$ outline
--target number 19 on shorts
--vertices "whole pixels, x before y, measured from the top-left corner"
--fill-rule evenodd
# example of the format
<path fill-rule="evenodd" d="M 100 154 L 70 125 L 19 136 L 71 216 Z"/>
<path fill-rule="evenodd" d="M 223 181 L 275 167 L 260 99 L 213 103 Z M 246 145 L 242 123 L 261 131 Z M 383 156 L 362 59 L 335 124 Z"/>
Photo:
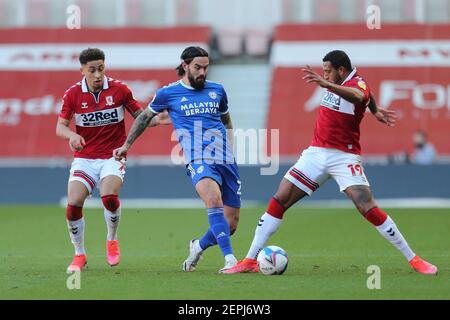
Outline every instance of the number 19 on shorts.
<path fill-rule="evenodd" d="M 356 176 L 358 174 L 360 176 L 364 175 L 363 174 L 363 170 L 360 164 L 354 164 L 356 165 L 351 164 L 347 165 L 347 166 L 351 172 L 352 176 Z"/>

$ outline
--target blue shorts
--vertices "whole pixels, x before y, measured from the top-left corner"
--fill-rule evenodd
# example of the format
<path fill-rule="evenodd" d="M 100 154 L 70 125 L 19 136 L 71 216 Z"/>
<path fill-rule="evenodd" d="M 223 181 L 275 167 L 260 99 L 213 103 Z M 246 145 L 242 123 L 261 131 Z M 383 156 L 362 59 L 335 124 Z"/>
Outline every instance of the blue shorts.
<path fill-rule="evenodd" d="M 207 164 L 201 163 L 197 164 L 192 162 L 186 166 L 187 170 L 187 175 L 192 178 L 192 183 L 194 186 L 202 179 L 207 177 L 216 181 L 221 188 L 223 204 L 232 207 L 237 208 L 241 208 L 241 182 L 237 165 L 236 163 L 230 164 Z"/>

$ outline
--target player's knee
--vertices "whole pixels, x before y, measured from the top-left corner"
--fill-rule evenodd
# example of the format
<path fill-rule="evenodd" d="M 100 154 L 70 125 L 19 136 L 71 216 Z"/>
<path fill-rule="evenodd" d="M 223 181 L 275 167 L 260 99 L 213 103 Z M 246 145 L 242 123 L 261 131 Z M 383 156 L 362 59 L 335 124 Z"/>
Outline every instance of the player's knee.
<path fill-rule="evenodd" d="M 73 191 L 68 193 L 68 201 L 67 199 L 68 205 L 70 205 L 79 207 L 83 207 L 86 196 L 80 193 L 74 192 Z"/>
<path fill-rule="evenodd" d="M 120 202 L 118 196 L 119 195 L 112 194 L 108 195 L 102 196 L 102 200 L 104 207 L 108 210 L 112 212 L 116 211 L 119 207 L 120 206 Z"/>
<path fill-rule="evenodd" d="M 78 206 L 70 204 L 68 204 L 66 208 L 66 219 L 70 221 L 76 221 L 82 218 L 83 216 L 82 210 L 82 206 Z"/>

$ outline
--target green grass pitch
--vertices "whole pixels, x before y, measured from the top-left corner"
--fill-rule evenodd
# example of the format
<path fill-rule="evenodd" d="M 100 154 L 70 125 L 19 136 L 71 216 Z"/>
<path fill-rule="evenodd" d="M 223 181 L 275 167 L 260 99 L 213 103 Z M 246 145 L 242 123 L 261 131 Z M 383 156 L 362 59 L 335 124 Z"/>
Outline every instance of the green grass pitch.
<path fill-rule="evenodd" d="M 439 267 L 438 276 L 426 276 L 414 273 L 402 255 L 353 209 L 312 209 L 296 207 L 288 211 L 280 229 L 267 243 L 282 246 L 289 254 L 289 267 L 283 276 L 267 276 L 260 274 L 221 275 L 216 272 L 223 266 L 223 258 L 217 246 L 206 251 L 195 272 L 186 273 L 180 268 L 187 255 L 188 240 L 202 235 L 207 227 L 206 211 L 199 209 L 123 209 L 119 234 L 122 256 L 120 265 L 112 268 L 106 264 L 105 253 L 106 227 L 101 209 L 84 209 L 86 223 L 85 242 L 88 258 L 88 269 L 81 274 L 81 289 L 68 290 L 66 286 L 67 277 L 66 268 L 72 257 L 73 248 L 69 240 L 63 207 L 17 206 L 13 207 L 0 207 L 0 299 L 172 299 L 176 300 L 243 299 L 257 300 L 272 299 L 450 299 L 450 218 L 448 209 L 387 209 L 415 252 Z M 256 224 L 264 209 L 245 209 L 241 211 L 240 226 L 231 241 L 237 258 L 244 258 L 252 239 Z M 368 289 L 366 285 L 369 275 L 366 268 L 371 265 L 378 265 L 381 271 L 381 289 Z"/>

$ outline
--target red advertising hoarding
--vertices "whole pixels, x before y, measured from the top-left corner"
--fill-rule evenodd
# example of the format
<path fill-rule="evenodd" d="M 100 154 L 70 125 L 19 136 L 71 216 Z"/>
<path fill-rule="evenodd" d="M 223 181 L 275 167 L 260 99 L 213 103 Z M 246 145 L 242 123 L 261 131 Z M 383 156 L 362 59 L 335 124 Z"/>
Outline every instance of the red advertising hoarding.
<path fill-rule="evenodd" d="M 74 30 L 56 29 L 24 29 L 0 30 L 0 78 L 2 79 L 0 89 L 0 134 L 4 137 L 0 151 L 0 158 L 26 158 L 39 157 L 43 158 L 56 157 L 71 158 L 72 154 L 66 141 L 55 136 L 55 129 L 58 115 L 61 108 L 61 100 L 65 90 L 83 78 L 79 71 L 78 53 L 88 47 L 98 47 L 105 51 L 106 57 L 107 76 L 123 81 L 127 84 L 142 107 L 146 106 L 158 88 L 178 79 L 175 70 L 182 50 L 189 45 L 200 45 L 207 48 L 211 31 L 206 27 L 181 27 L 163 29 L 119 29 L 115 30 L 89 29 Z M 133 154 L 143 156 L 169 155 L 176 142 L 171 141 L 172 126 L 162 126 L 146 131 L 141 141 L 133 147 Z M 128 115 L 126 122 L 127 131 L 131 125 L 132 118 Z"/>

